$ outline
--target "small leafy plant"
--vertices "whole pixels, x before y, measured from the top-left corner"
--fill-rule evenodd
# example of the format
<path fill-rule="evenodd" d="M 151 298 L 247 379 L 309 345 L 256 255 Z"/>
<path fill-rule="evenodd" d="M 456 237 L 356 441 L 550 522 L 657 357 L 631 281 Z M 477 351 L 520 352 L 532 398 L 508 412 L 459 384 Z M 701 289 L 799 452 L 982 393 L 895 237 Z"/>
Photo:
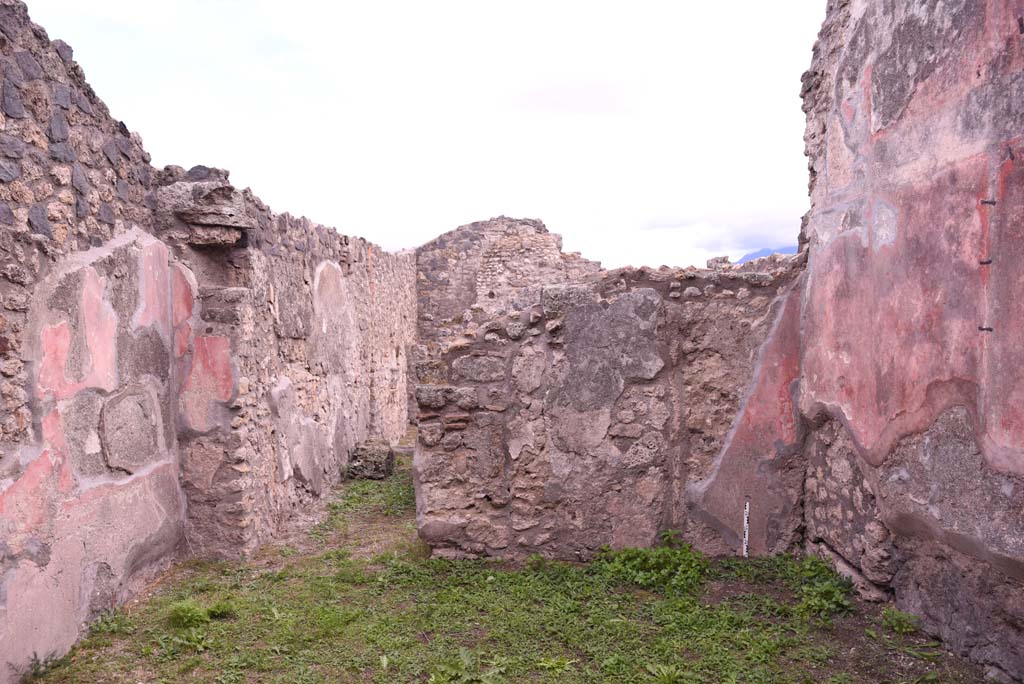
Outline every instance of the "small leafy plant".
<path fill-rule="evenodd" d="M 649 677 L 650 681 L 656 684 L 686 684 L 691 681 L 686 672 L 674 665 L 655 664 L 657 665 L 648 665 L 646 669 Z"/>
<path fill-rule="evenodd" d="M 884 627 L 899 635 L 909 635 L 915 633 L 919 627 L 919 618 L 909 613 L 904 612 L 892 607 L 884 607 L 882 614 L 882 622 Z"/>
<path fill-rule="evenodd" d="M 594 565 L 601 574 L 616 582 L 635 585 L 650 590 L 660 590 L 681 593 L 691 593 L 697 590 L 703 582 L 709 566 L 704 556 L 684 543 L 677 546 L 662 546 L 654 548 L 633 548 L 614 551 L 607 549 L 601 550 Z"/>
<path fill-rule="evenodd" d="M 578 661 L 559 656 L 560 657 L 542 658 L 538 663 L 538 667 L 545 671 L 557 674 L 562 674 L 571 670 L 576 662 Z"/>
<path fill-rule="evenodd" d="M 507 668 L 503 661 L 497 659 L 486 664 L 474 653 L 463 646 L 459 651 L 458 657 L 438 666 L 428 680 L 428 684 L 501 684 L 505 681 L 504 676 Z"/>
<path fill-rule="evenodd" d="M 797 608 L 798 612 L 806 616 L 828 621 L 835 615 L 848 613 L 853 610 L 849 597 L 853 585 L 849 580 L 838 575 L 827 563 L 815 556 L 808 556 L 800 563 L 798 593 L 800 598 Z"/>
<path fill-rule="evenodd" d="M 197 627 L 193 627 L 184 631 L 182 635 L 174 638 L 175 645 L 181 647 L 185 650 L 197 653 L 202 653 L 212 648 L 213 644 L 212 640 L 209 636 L 203 629 Z"/>
<path fill-rule="evenodd" d="M 827 684 L 853 684 L 853 679 L 851 675 L 844 672 L 831 675 L 827 681 Z"/>
<path fill-rule="evenodd" d="M 234 604 L 229 601 L 222 600 L 216 602 L 207 609 L 207 615 L 212 620 L 226 620 L 236 616 L 236 610 Z"/>
<path fill-rule="evenodd" d="M 134 631 L 134 627 L 128 617 L 124 613 L 114 611 L 105 613 L 96 620 L 90 627 L 91 634 L 117 635 L 131 635 Z"/>

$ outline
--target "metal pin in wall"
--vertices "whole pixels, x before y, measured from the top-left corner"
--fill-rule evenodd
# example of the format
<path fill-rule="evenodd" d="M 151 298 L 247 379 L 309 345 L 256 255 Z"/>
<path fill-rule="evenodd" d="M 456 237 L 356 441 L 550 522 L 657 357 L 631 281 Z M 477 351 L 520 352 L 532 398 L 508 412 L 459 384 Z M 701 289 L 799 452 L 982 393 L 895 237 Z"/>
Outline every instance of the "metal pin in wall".
<path fill-rule="evenodd" d="M 749 523 L 750 503 L 748 498 L 744 504 L 743 527 L 742 555 L 744 558 L 748 557 L 749 547 Z"/>
<path fill-rule="evenodd" d="M 993 263 L 991 258 L 987 258 L 989 259 L 984 259 L 979 261 L 980 266 L 981 265 L 990 265 Z"/>
<path fill-rule="evenodd" d="M 991 332 L 994 331 L 994 328 L 986 326 L 979 326 L 979 331 L 987 332 Z"/>
<path fill-rule="evenodd" d="M 988 199 L 984 200 L 981 200 L 980 204 L 984 205 L 995 206 L 997 203 L 997 201 L 993 199 Z"/>

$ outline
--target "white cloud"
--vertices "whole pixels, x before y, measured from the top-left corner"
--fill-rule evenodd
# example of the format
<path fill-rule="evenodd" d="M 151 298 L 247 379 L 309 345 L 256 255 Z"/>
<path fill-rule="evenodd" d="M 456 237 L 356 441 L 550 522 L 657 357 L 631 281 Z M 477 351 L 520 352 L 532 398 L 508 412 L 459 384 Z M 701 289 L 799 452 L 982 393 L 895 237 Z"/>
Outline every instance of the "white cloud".
<path fill-rule="evenodd" d="M 799 90 L 825 1 L 686 3 L 676 1 L 522 0 L 512 4 L 473 0 L 343 2 L 244 0 L 178 0 L 172 3 L 132 0 L 29 0 L 32 18 L 72 45 L 93 86 L 115 114 L 143 136 L 156 164 L 205 164 L 230 168 L 234 182 L 249 186 L 276 210 L 302 214 L 392 248 L 412 247 L 460 224 L 501 214 L 537 218 L 564 235 L 566 247 L 610 265 L 700 263 L 709 256 L 794 243 L 807 200 Z"/>

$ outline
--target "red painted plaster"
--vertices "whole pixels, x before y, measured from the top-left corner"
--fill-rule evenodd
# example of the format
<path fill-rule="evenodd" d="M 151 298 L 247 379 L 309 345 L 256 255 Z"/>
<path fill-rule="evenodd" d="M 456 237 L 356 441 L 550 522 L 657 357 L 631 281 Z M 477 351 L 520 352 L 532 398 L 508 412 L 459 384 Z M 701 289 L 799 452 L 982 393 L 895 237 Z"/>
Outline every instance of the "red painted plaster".
<path fill-rule="evenodd" d="M 696 488 L 695 496 L 698 507 L 711 517 L 710 523 L 735 541 L 742 536 L 744 502 L 751 500 L 750 550 L 754 553 L 771 552 L 780 540 L 771 538 L 769 518 L 785 518 L 788 503 L 770 491 L 773 481 L 770 463 L 777 459 L 780 450 L 794 447 L 800 437 L 798 412 L 792 395 L 800 373 L 799 349 L 802 282 L 797 282 L 783 300 L 773 329 L 763 345 L 752 383 L 712 475 Z M 774 530 L 784 532 L 779 524 Z"/>
<path fill-rule="evenodd" d="M 187 353 L 189 341 L 191 334 L 191 327 L 189 323 L 184 322 L 176 327 L 174 341 L 174 353 L 177 358 L 181 358 Z"/>
<path fill-rule="evenodd" d="M 37 383 L 38 395 L 43 398 L 67 399 L 86 387 L 110 391 L 117 387 L 116 370 L 116 346 L 117 314 L 104 298 L 106 279 L 100 277 L 93 268 L 88 267 L 84 269 L 83 283 L 81 292 L 79 316 L 84 337 L 86 358 L 82 360 L 83 373 L 81 379 L 69 378 L 66 372 L 66 366 L 71 347 L 72 325 L 66 321 L 42 327 L 41 335 L 42 356 Z"/>
<path fill-rule="evenodd" d="M 984 373 L 981 415 L 985 417 L 985 429 L 990 458 L 997 467 L 1024 474 L 1024 344 L 1024 234 L 1024 165 L 1019 160 L 1024 151 L 1018 139 L 1008 146 L 1017 149 L 1016 163 L 1008 158 L 1000 165 L 997 180 L 996 205 L 987 207 L 992 213 L 992 264 L 985 269 L 989 274 L 988 320 L 993 330 L 988 336 Z"/>
<path fill-rule="evenodd" d="M 140 309 L 136 319 L 137 327 L 155 326 L 165 335 L 169 330 L 168 293 L 170 289 L 170 274 L 168 264 L 168 250 L 163 243 L 154 241 L 143 246 L 139 262 L 140 266 Z"/>
<path fill-rule="evenodd" d="M 197 336 L 194 341 L 194 350 L 191 369 L 182 389 L 182 404 L 186 420 L 192 429 L 203 432 L 215 427 L 209 416 L 209 409 L 215 403 L 228 401 L 232 395 L 234 384 L 231 355 L 230 341 L 227 337 L 213 336 Z"/>
<path fill-rule="evenodd" d="M 43 504 L 44 500 L 41 492 L 53 473 L 54 467 L 49 450 L 43 450 L 38 457 L 30 463 L 14 483 L 0 494 L 0 514 L 9 520 L 14 526 L 14 532 L 35 528 L 43 522 L 45 515 Z"/>
<path fill-rule="evenodd" d="M 809 266 L 803 361 L 803 406 L 810 414 L 820 405 L 845 418 L 870 461 L 879 464 L 902 431 L 891 429 L 910 413 L 940 409 L 926 406 L 932 384 L 953 381 L 977 381 L 984 339 L 978 329 L 984 319 L 984 285 L 979 277 L 978 249 L 984 238 L 984 226 L 977 213 L 973 188 L 987 175 L 987 160 L 974 158 L 946 171 L 946 182 L 892 188 L 887 195 L 897 212 L 896 240 L 890 248 L 874 250 L 855 235 L 843 235 L 817 248 Z M 950 178 L 977 180 L 963 185 L 950 185 Z"/>
<path fill-rule="evenodd" d="M 985 80 L 1019 72 L 1024 66 L 1016 12 L 1007 4 L 989 3 L 987 10 L 966 23 L 958 49 L 919 85 L 897 120 L 871 135 L 852 130 L 847 143 L 864 161 L 865 176 L 841 195 L 816 195 L 811 231 L 834 224 L 836 212 L 863 211 L 869 227 L 873 206 L 882 199 L 897 211 L 896 239 L 892 244 L 872 249 L 854 232 L 812 241 L 804 317 L 801 409 L 809 415 L 824 409 L 844 420 L 870 464 L 880 465 L 899 438 L 924 428 L 953 403 L 969 407 L 981 426 L 985 456 L 992 466 L 1024 474 L 1024 382 L 1018 369 L 1024 366 L 1024 352 L 1019 351 L 1024 317 L 1018 294 L 1024 290 L 1024 237 L 1019 220 L 1024 206 L 1019 158 L 1006 150 L 1020 147 L 1020 139 L 992 139 L 984 102 L 974 102 L 971 117 L 961 113 L 972 97 L 992 97 L 977 88 Z M 872 107 L 872 63 L 862 68 L 861 82 L 850 86 L 870 115 Z M 849 107 L 844 100 L 837 108 L 849 120 Z M 992 105 L 991 116 L 998 116 L 1002 105 Z"/>
<path fill-rule="evenodd" d="M 192 316 L 194 304 L 194 297 L 192 287 L 185 273 L 184 267 L 179 264 L 174 264 L 172 271 L 172 325 L 178 326 Z"/>
<path fill-rule="evenodd" d="M 65 494 L 73 489 L 73 476 L 66 456 L 67 448 L 59 411 L 53 410 L 42 418 L 43 450 L 25 469 L 14 483 L 0 494 L 0 514 L 12 521 L 14 532 L 32 532 L 48 521 L 47 502 L 53 498 L 46 492 L 55 488 Z"/>
<path fill-rule="evenodd" d="M 174 330 L 173 347 L 175 357 L 180 359 L 187 353 L 192 331 L 189 321 L 193 314 L 194 306 L 194 291 L 189 273 L 183 265 L 175 263 L 172 267 L 172 303 L 171 324 Z"/>

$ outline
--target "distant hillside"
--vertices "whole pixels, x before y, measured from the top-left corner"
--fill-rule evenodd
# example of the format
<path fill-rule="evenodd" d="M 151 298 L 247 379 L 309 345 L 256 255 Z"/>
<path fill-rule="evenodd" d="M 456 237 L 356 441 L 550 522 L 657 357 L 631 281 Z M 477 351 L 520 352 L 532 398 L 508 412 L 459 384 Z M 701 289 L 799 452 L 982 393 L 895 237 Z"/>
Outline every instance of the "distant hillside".
<path fill-rule="evenodd" d="M 775 253 L 786 254 L 795 254 L 797 251 L 797 246 L 789 246 L 773 248 L 764 248 L 747 254 L 740 258 L 736 263 L 741 264 L 751 260 L 771 255 Z"/>

